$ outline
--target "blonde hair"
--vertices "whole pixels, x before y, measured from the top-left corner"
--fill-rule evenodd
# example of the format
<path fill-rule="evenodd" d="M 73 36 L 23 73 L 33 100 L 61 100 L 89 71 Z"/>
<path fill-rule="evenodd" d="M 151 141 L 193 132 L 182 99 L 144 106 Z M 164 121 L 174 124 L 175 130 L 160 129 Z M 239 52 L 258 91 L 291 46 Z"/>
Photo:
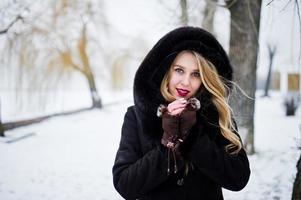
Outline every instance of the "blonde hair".
<path fill-rule="evenodd" d="M 228 98 L 227 86 L 222 82 L 223 77 L 220 77 L 215 67 L 211 62 L 207 60 L 197 52 L 185 50 L 179 53 L 178 55 L 182 54 L 186 52 L 193 54 L 195 56 L 199 70 L 201 82 L 203 87 L 212 95 L 212 103 L 216 106 L 219 116 L 219 126 L 222 134 L 226 139 L 230 141 L 230 144 L 226 145 L 226 151 L 232 154 L 238 153 L 242 149 L 242 144 L 239 137 L 233 131 L 237 131 L 232 120 L 231 116 L 232 110 L 229 105 L 227 101 L 228 101 L 227 96 Z M 171 77 L 172 67 L 168 71 L 165 75 L 161 83 L 160 91 L 165 99 L 170 102 L 176 99 L 168 90 L 168 84 Z"/>

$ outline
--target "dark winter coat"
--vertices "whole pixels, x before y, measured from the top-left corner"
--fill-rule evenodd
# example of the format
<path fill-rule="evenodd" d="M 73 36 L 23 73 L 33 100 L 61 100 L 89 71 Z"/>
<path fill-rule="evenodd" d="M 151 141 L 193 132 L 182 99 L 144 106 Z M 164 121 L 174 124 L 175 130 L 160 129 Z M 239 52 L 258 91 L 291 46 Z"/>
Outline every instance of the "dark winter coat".
<path fill-rule="evenodd" d="M 129 107 L 125 115 L 120 143 L 113 169 L 113 180 L 115 188 L 125 199 L 182 200 L 186 199 L 191 200 L 197 199 L 212 200 L 223 199 L 221 187 L 237 192 L 246 186 L 250 175 L 249 163 L 245 152 L 242 148 L 238 154 L 232 155 L 226 152 L 225 147 L 230 142 L 222 136 L 218 123 L 219 116 L 216 108 L 211 100 L 211 95 L 203 89 L 197 95 L 202 107 L 197 113 L 197 123 L 190 131 L 189 135 L 180 148 L 180 153 L 177 157 L 178 173 L 167 174 L 168 149 L 160 143 L 163 132 L 161 125 L 161 118 L 156 117 L 156 110 L 160 104 L 165 103 L 159 88 L 164 75 L 177 53 L 185 49 L 197 51 L 215 65 L 220 75 L 224 77 L 226 81 L 232 79 L 232 69 L 226 54 L 221 46 L 213 36 L 200 28 L 184 27 L 172 31 L 166 35 L 156 44 L 143 61 L 136 74 L 134 85 L 134 106 Z M 185 173 L 187 166 L 189 170 Z"/>

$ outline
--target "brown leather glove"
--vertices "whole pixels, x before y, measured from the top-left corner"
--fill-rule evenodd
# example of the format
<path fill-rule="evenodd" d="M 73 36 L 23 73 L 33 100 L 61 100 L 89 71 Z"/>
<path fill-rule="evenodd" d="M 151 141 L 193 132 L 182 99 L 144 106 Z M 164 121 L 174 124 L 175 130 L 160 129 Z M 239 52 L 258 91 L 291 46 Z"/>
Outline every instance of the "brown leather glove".
<path fill-rule="evenodd" d="M 189 131 L 193 126 L 196 122 L 196 110 L 189 109 L 185 109 L 181 114 L 179 118 L 180 129 L 179 136 L 179 140 L 182 142 L 187 138 Z"/>
<path fill-rule="evenodd" d="M 193 126 L 196 122 L 196 111 L 201 108 L 199 107 L 201 106 L 199 100 L 195 98 L 192 98 L 188 100 L 186 108 L 183 111 L 180 116 L 179 120 L 180 126 L 179 139 L 182 143 L 185 140 L 188 135 L 189 131 Z"/>
<path fill-rule="evenodd" d="M 162 127 L 164 131 L 161 141 L 161 143 L 165 146 L 169 148 L 175 148 L 176 142 L 178 138 L 179 132 L 179 116 L 173 116 L 168 113 L 169 112 L 164 112 L 162 115 Z"/>
<path fill-rule="evenodd" d="M 188 132 L 196 122 L 196 112 L 200 107 L 200 102 L 195 98 L 191 98 L 188 102 L 186 107 L 180 115 L 171 116 L 168 112 L 166 106 L 160 105 L 157 111 L 157 114 L 160 118 L 162 115 L 162 127 L 164 131 L 161 141 L 162 144 L 168 148 L 168 163 L 167 174 L 171 173 L 170 172 L 170 154 L 172 153 L 174 164 L 174 173 L 177 173 L 178 169 L 177 162 L 177 158 L 176 154 L 179 154 L 178 148 L 181 142 L 185 140 L 188 134 Z"/>
<path fill-rule="evenodd" d="M 188 100 L 186 108 L 183 111 L 180 115 L 173 116 L 168 113 L 166 106 L 163 105 L 159 106 L 157 114 L 158 116 L 162 116 L 162 127 L 164 131 L 161 142 L 166 147 L 174 149 L 178 147 L 179 144 L 185 140 L 188 135 L 189 131 L 196 122 L 196 112 L 200 107 L 200 102 L 196 98 L 192 98 Z"/>

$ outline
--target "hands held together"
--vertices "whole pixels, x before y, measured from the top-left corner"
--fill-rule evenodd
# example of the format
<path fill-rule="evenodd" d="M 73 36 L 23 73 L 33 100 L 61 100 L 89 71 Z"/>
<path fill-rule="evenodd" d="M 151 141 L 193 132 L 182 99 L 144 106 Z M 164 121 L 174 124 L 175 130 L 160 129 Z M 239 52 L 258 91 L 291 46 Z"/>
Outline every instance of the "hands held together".
<path fill-rule="evenodd" d="M 161 142 L 166 147 L 174 150 L 178 147 L 180 143 L 184 141 L 188 135 L 189 131 L 196 122 L 196 112 L 200 107 L 200 102 L 196 98 L 192 98 L 188 100 L 183 98 L 175 100 L 166 106 L 160 106 L 158 110 L 158 115 L 162 115 L 162 127 L 164 131 Z"/>

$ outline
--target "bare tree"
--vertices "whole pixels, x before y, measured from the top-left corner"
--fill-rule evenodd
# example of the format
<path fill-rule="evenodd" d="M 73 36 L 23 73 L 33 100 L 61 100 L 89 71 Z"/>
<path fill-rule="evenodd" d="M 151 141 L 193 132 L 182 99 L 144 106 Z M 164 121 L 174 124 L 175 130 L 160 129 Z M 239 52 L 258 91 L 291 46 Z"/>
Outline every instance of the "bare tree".
<path fill-rule="evenodd" d="M 268 47 L 269 59 L 269 66 L 266 82 L 264 90 L 264 94 L 263 95 L 264 97 L 268 97 L 269 95 L 268 93 L 269 91 L 271 79 L 272 70 L 274 57 L 276 52 L 276 46 L 273 46 L 273 47 L 269 44 L 266 46 Z"/>
<path fill-rule="evenodd" d="M 261 4 L 261 0 L 246 0 L 242 1 L 232 0 L 227 0 L 226 3 L 231 14 L 231 23 L 230 46 L 229 56 L 234 68 L 234 81 L 245 91 L 247 95 L 253 98 L 254 100 L 250 101 L 249 99 L 236 96 L 233 96 L 231 104 L 237 119 L 239 128 L 244 140 L 245 147 L 250 154 L 255 153 L 254 142 L 254 107 L 256 84 L 257 53 L 258 51 L 258 39 L 259 27 Z"/>
<path fill-rule="evenodd" d="M 27 76 L 27 86 L 36 86 L 49 88 L 51 84 L 56 85 L 57 81 L 67 75 L 76 71 L 81 73 L 86 79 L 89 86 L 92 102 L 92 107 L 101 108 L 102 104 L 96 87 L 94 75 L 91 64 L 91 50 L 89 51 L 89 45 L 99 42 L 98 40 L 93 42 L 89 36 L 88 26 L 94 26 L 93 19 L 95 12 L 92 8 L 96 7 L 89 1 L 82 2 L 80 1 L 66 1 L 62 0 L 58 1 L 49 0 L 44 2 L 48 5 L 43 11 L 32 11 L 28 7 L 30 13 L 27 17 L 23 17 L 21 13 L 5 28 L 0 32 L 7 35 L 7 42 L 6 47 L 2 51 L 2 58 L 10 65 L 17 65 L 19 69 L 18 85 L 23 87 L 25 74 L 34 73 L 30 76 Z M 18 27 L 14 29 L 14 25 L 18 23 Z M 100 19 L 105 19 L 102 15 Z M 105 26 L 102 30 L 105 32 Z M 96 25 L 103 25 L 106 23 Z"/>
<path fill-rule="evenodd" d="M 90 91 L 90 93 L 92 101 L 92 107 L 97 108 L 101 108 L 102 106 L 101 100 L 100 98 L 96 87 L 94 75 L 92 71 L 90 63 L 89 56 L 87 52 L 87 36 L 86 23 L 83 22 L 82 30 L 81 33 L 77 46 L 78 54 L 81 62 L 78 65 L 74 60 L 71 50 L 67 48 L 65 52 L 60 52 L 59 55 L 59 59 L 57 63 L 55 64 L 60 64 L 64 66 L 69 66 L 81 73 L 86 79 L 88 83 Z"/>
<path fill-rule="evenodd" d="M 217 5 L 217 0 L 206 0 L 206 4 L 205 8 L 203 12 L 203 16 L 202 27 L 208 31 L 212 33 L 214 33 L 214 26 L 213 28 L 214 22 L 214 16 L 216 11 Z"/>

